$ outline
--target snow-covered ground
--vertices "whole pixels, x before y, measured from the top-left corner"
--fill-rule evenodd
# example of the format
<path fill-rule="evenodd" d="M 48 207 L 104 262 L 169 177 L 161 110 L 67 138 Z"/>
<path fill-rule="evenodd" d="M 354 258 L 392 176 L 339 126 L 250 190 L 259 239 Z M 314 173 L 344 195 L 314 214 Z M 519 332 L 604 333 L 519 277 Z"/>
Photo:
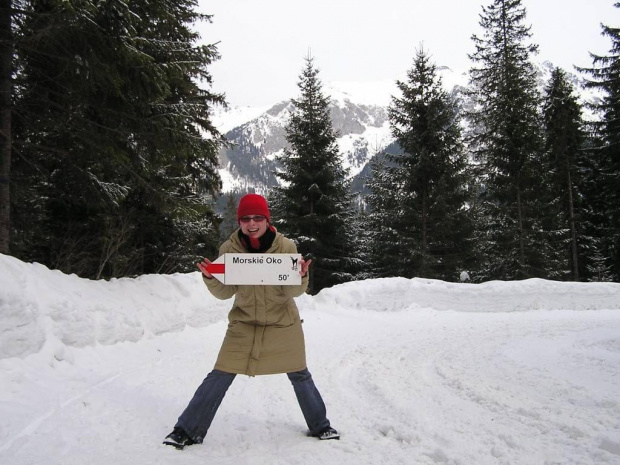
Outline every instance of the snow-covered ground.
<path fill-rule="evenodd" d="M 483 465 L 620 464 L 620 284 L 576 284 L 535 280 L 473 284 L 455 284 L 423 279 L 383 279 L 345 284 L 297 299 L 304 322 L 310 370 L 328 406 L 328 417 L 343 436 L 340 441 L 319 441 L 305 436 L 306 429 L 290 383 L 284 375 L 249 378 L 241 375 L 234 381 L 204 443 L 179 451 L 160 444 L 204 376 L 211 370 L 226 327 L 226 315 L 232 301 L 217 301 L 207 291 L 197 273 L 91 282 L 0 254 L 0 463 L 8 465 L 263 464 L 438 464 Z"/>

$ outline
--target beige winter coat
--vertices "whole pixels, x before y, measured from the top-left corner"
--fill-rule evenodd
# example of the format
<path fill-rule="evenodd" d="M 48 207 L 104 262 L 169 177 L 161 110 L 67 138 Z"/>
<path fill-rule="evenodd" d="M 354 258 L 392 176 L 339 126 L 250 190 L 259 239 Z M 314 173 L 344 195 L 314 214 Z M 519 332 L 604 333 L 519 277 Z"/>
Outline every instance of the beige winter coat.
<path fill-rule="evenodd" d="M 228 316 L 229 325 L 214 368 L 230 373 L 245 374 L 251 376 L 299 371 L 306 368 L 305 342 L 298 310 L 293 298 L 301 295 L 306 291 L 308 284 L 307 274 L 300 285 L 293 286 L 225 285 L 216 279 L 203 278 L 209 290 L 216 298 L 224 300 L 235 296 L 233 306 Z M 272 247 L 264 253 L 297 253 L 295 243 L 277 232 Z M 220 256 L 225 253 L 247 253 L 236 230 L 227 241 L 222 244 L 219 251 Z"/>

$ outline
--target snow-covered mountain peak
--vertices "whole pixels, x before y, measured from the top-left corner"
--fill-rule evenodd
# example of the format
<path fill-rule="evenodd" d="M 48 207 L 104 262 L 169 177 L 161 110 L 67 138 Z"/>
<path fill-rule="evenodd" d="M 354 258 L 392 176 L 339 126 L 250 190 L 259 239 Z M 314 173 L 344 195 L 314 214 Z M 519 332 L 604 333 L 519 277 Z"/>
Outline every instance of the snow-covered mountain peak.
<path fill-rule="evenodd" d="M 358 105 L 385 106 L 389 105 L 392 95 L 397 91 L 396 84 L 396 80 L 384 80 L 382 81 L 365 82 L 359 81 L 333 81 L 326 84 L 325 91 L 336 103 L 343 105 L 347 100 Z"/>
<path fill-rule="evenodd" d="M 266 112 L 271 107 L 254 107 L 246 106 L 242 107 L 236 106 L 226 108 L 220 107 L 215 108 L 212 115 L 212 120 L 217 129 L 224 134 L 231 130 L 248 122 Z"/>
<path fill-rule="evenodd" d="M 220 174 L 223 179 L 223 192 L 252 189 L 264 191 L 277 185 L 278 181 L 274 174 L 278 167 L 277 157 L 287 147 L 285 129 L 293 109 L 291 101 L 287 100 L 278 103 L 266 109 L 254 112 L 248 109 L 231 109 L 229 114 L 220 114 L 217 125 L 221 130 L 228 129 L 224 134 L 234 146 L 220 150 Z M 377 98 L 362 99 L 366 103 L 359 103 L 354 95 L 361 95 L 361 87 L 352 92 L 337 86 L 328 85 L 324 87 L 324 92 L 330 99 L 330 111 L 334 129 L 338 135 L 337 139 L 344 167 L 349 170 L 350 177 L 358 175 L 372 156 L 391 142 L 386 106 L 376 104 Z M 243 116 L 248 118 L 245 122 L 229 129 L 228 123 L 235 120 L 240 121 Z"/>

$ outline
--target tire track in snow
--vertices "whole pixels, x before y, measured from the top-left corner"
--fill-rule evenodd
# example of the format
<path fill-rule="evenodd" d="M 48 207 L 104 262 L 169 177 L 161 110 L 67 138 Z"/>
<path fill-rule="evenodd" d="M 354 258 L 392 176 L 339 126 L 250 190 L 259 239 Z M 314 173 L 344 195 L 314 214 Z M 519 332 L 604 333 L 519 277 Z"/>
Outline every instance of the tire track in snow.
<path fill-rule="evenodd" d="M 76 401 L 83 398 L 95 390 L 99 389 L 112 382 L 121 376 L 121 373 L 117 373 L 99 382 L 78 394 L 73 396 L 60 404 L 58 407 L 50 409 L 48 412 L 32 421 L 18 433 L 0 446 L 0 453 L 8 449 L 18 440 L 33 434 L 44 422 Z"/>
<path fill-rule="evenodd" d="M 585 387 L 548 371 L 554 364 L 566 366 L 576 355 L 574 336 L 590 330 L 592 323 L 584 324 L 574 312 L 484 315 L 435 313 L 400 320 L 399 315 L 385 314 L 371 332 L 357 333 L 372 325 L 348 320 L 339 324 L 354 336 L 341 337 L 338 343 L 341 354 L 329 363 L 330 380 L 338 394 L 331 400 L 341 412 L 348 412 L 342 436 L 352 443 L 351 449 L 368 449 L 368 443 L 384 449 L 386 440 L 391 442 L 389 462 L 377 455 L 375 463 L 411 463 L 412 456 L 420 463 L 488 464 L 541 463 L 616 463 L 619 457 L 618 424 L 600 419 L 618 418 L 619 405 L 597 386 Z M 567 341 L 564 353 L 550 354 L 556 359 L 542 363 L 541 370 L 529 363 L 537 357 L 527 354 L 522 361 L 514 357 L 529 340 L 533 347 L 557 347 L 562 338 Z M 618 345 L 614 342 L 604 341 L 597 345 L 612 350 Z M 592 370 L 597 380 L 602 372 L 600 367 Z M 595 325 L 599 330 L 608 323 L 603 320 Z M 614 379 L 610 373 L 608 381 L 613 387 Z M 347 431 L 355 431 L 352 438 L 347 437 Z M 584 340 L 590 341 L 591 336 L 584 335 Z M 588 366 L 580 361 L 576 366 Z"/>
<path fill-rule="evenodd" d="M 326 371 L 331 374 L 329 380 L 336 395 L 330 400 L 340 414 L 343 438 L 351 451 L 366 450 L 361 463 L 410 464 L 415 459 L 416 463 L 440 463 L 448 460 L 441 446 L 446 440 L 437 429 L 431 436 L 428 427 L 424 428 L 424 418 L 428 414 L 420 412 L 424 401 L 424 392 L 428 390 L 428 372 L 434 370 L 434 358 L 441 358 L 441 350 L 429 355 L 430 348 L 423 345 L 418 338 L 418 330 L 414 324 L 399 319 L 398 315 L 379 316 L 377 331 L 357 333 L 368 327 L 367 321 L 356 327 L 356 321 L 345 321 L 342 326 L 355 336 L 339 340 L 340 356 L 331 360 Z M 371 313 L 367 316 L 374 319 L 378 316 Z M 376 448 L 377 454 L 371 453 Z"/>
<path fill-rule="evenodd" d="M 163 365 L 176 363 L 175 361 L 181 359 L 196 359 L 198 354 L 204 354 L 204 348 L 200 348 L 168 355 L 148 361 L 139 358 L 135 359 L 131 357 L 127 359 L 128 364 L 119 368 L 115 373 L 89 385 L 79 389 L 77 393 L 59 402 L 55 406 L 50 408 L 43 414 L 30 421 L 13 436 L 0 445 L 0 453 L 5 452 L 17 443 L 35 435 L 48 422 L 61 424 L 63 420 L 55 422 L 55 418 L 67 415 L 67 410 L 71 409 L 79 400 L 87 406 L 89 396 L 101 397 L 101 390 L 112 385 L 118 381 L 125 383 L 129 380 L 150 380 L 148 373 L 152 373 L 154 368 Z M 141 344 L 125 343 L 125 350 L 136 348 Z M 116 346 L 100 347 L 104 350 L 115 350 L 124 344 Z M 96 355 L 97 351 L 89 347 L 85 352 Z M 166 338 L 176 337 L 173 333 L 161 337 Z M 157 340 L 145 341 L 148 342 L 157 344 Z M 194 336 L 197 330 L 189 330 Z M 102 360 L 91 360 L 96 363 Z M 125 400 L 131 403 L 131 398 Z M 116 364 L 112 358 L 112 363 Z"/>

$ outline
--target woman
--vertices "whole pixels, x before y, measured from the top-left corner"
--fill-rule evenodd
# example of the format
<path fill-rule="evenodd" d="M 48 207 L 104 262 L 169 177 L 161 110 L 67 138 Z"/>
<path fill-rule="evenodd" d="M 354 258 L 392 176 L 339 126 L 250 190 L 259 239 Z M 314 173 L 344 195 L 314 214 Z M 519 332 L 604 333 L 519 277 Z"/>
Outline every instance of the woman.
<path fill-rule="evenodd" d="M 308 271 L 311 261 L 300 260 L 301 284 L 291 286 L 225 285 L 213 277 L 206 268 L 212 262 L 206 259 L 198 265 L 208 290 L 218 299 L 235 298 L 229 317 L 229 325 L 213 371 L 208 375 L 199 387 L 171 433 L 165 439 L 163 443 L 181 449 L 185 446 L 202 442 L 227 391 L 237 374 L 252 376 L 281 373 L 286 373 L 292 385 L 311 435 L 323 440 L 340 438 L 338 432 L 330 426 L 324 403 L 306 366 L 304 337 L 298 310 L 293 298 L 302 295 L 308 287 Z M 237 219 L 240 226 L 220 248 L 219 254 L 232 253 L 298 253 L 295 244 L 276 230 L 270 223 L 270 213 L 266 198 L 256 194 L 247 194 L 240 200 L 237 211 Z"/>

